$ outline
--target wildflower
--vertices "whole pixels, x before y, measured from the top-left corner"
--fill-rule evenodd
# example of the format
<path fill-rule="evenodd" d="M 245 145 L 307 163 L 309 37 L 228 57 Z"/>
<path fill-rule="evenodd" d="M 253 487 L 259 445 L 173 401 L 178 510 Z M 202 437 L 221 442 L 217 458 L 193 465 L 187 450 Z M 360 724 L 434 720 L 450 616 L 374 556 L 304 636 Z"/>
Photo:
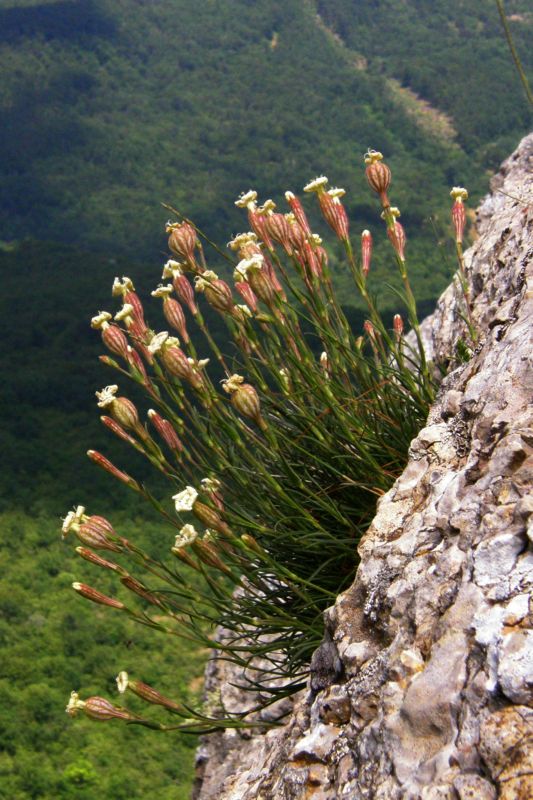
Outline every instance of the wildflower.
<path fill-rule="evenodd" d="M 266 430 L 266 425 L 260 413 L 260 402 L 257 392 L 254 387 L 249 384 L 244 383 L 244 377 L 235 374 L 222 382 L 224 391 L 231 395 L 231 402 L 234 407 L 240 414 L 253 420 L 262 430 Z"/>
<path fill-rule="evenodd" d="M 101 408 L 106 408 L 116 401 L 115 395 L 118 390 L 118 385 L 109 385 L 100 391 L 95 393 L 98 399 L 97 405 Z"/>
<path fill-rule="evenodd" d="M 242 193 L 240 197 L 234 202 L 237 207 L 250 209 L 255 210 L 257 197 L 257 192 L 253 190 L 249 190 L 248 192 Z"/>
<path fill-rule="evenodd" d="M 136 491 L 140 491 L 140 486 L 131 476 L 119 469 L 108 459 L 99 452 L 92 450 L 88 450 L 87 453 L 88 457 L 95 463 L 103 469 L 108 472 L 122 482 L 129 486 Z"/>
<path fill-rule="evenodd" d="M 71 716 L 75 716 L 79 710 L 83 710 L 85 706 L 85 702 L 80 700 L 78 692 L 72 691 L 66 708 L 66 712 Z"/>
<path fill-rule="evenodd" d="M 236 280 L 235 287 L 238 292 L 245 301 L 250 310 L 250 316 L 252 311 L 256 313 L 258 306 L 257 299 L 252 289 L 246 281 Z"/>
<path fill-rule="evenodd" d="M 403 333 L 404 327 L 403 320 L 400 314 L 395 314 L 393 320 L 393 329 L 397 340 L 400 340 Z"/>
<path fill-rule="evenodd" d="M 210 478 L 209 477 L 201 480 L 201 485 L 203 490 L 208 493 L 214 493 L 219 491 L 221 484 L 218 479 Z"/>
<path fill-rule="evenodd" d="M 383 156 L 379 151 L 369 150 L 365 156 L 364 160 L 366 165 L 366 177 L 370 187 L 379 195 L 383 208 L 389 208 L 389 201 L 387 195 L 391 180 L 391 170 L 386 164 L 382 162 Z"/>
<path fill-rule="evenodd" d="M 186 344 L 188 344 L 190 340 L 187 330 L 185 316 L 182 307 L 178 301 L 167 296 L 163 302 L 163 313 L 168 323 L 180 333 L 180 335 Z"/>
<path fill-rule="evenodd" d="M 185 221 L 181 223 L 177 223 L 167 222 L 166 231 L 169 235 L 168 245 L 173 252 L 184 259 L 187 264 L 196 269 L 196 263 L 194 253 L 197 243 L 197 236 L 195 228 L 188 222 Z"/>
<path fill-rule="evenodd" d="M 79 546 L 75 548 L 77 553 L 85 560 L 98 566 L 117 572 L 123 571 L 121 567 L 113 562 L 107 560 L 90 550 L 84 547 Z"/>
<path fill-rule="evenodd" d="M 169 296 L 173 291 L 173 285 L 166 285 L 160 284 L 155 290 L 151 292 L 151 296 L 158 298 L 165 298 Z"/>
<path fill-rule="evenodd" d="M 236 235 L 233 239 L 228 242 L 227 247 L 234 251 L 237 251 L 250 244 L 257 244 L 257 235 L 253 232 L 247 232 Z"/>
<path fill-rule="evenodd" d="M 347 215 L 343 205 L 341 203 L 339 198 L 345 194 L 345 189 L 335 188 L 325 192 L 320 192 L 318 196 L 320 207 L 325 218 L 328 224 L 341 240 L 348 240 L 349 223 Z"/>
<path fill-rule="evenodd" d="M 304 210 L 300 200 L 292 192 L 288 191 L 285 194 L 286 201 L 294 214 L 296 220 L 304 232 L 306 236 L 311 235 L 311 230 Z"/>
<path fill-rule="evenodd" d="M 124 321 L 125 325 L 129 328 L 133 322 L 133 314 L 134 310 L 132 305 L 129 303 L 125 303 L 120 310 L 116 313 L 114 317 L 115 321 Z"/>
<path fill-rule="evenodd" d="M 292 255 L 292 249 L 289 223 L 283 214 L 278 213 L 274 214 L 273 213 L 266 216 L 266 230 L 271 238 L 282 245 L 288 255 Z"/>
<path fill-rule="evenodd" d="M 461 187 L 454 187 L 450 193 L 450 195 L 454 200 L 452 208 L 452 220 L 454 225 L 456 236 L 456 241 L 458 244 L 462 244 L 464 231 L 466 221 L 466 214 L 463 200 L 468 200 L 468 194 L 467 190 Z"/>
<path fill-rule="evenodd" d="M 91 327 L 95 329 L 104 328 L 109 325 L 109 320 L 112 319 L 112 315 L 108 312 L 100 312 L 91 319 Z"/>
<path fill-rule="evenodd" d="M 176 537 L 174 546 L 173 550 L 176 549 L 180 549 L 192 543 L 198 538 L 198 533 L 193 524 L 185 524 L 180 530 Z"/>
<path fill-rule="evenodd" d="M 370 231 L 365 229 L 361 235 L 361 247 L 362 269 L 363 275 L 367 278 L 370 268 L 373 245 L 373 240 Z"/>
<path fill-rule="evenodd" d="M 74 716 L 80 711 L 92 719 L 98 721 L 106 721 L 115 718 L 126 720 L 128 721 L 137 719 L 135 716 L 126 710 L 115 706 L 104 698 L 96 696 L 91 697 L 84 701 L 80 700 L 77 692 L 72 692 L 66 710 L 69 715 Z"/>
<path fill-rule="evenodd" d="M 121 296 L 123 297 L 127 294 L 136 290 L 133 283 L 129 277 L 123 276 L 121 280 L 117 277 L 115 277 L 112 288 L 112 296 Z"/>
<path fill-rule="evenodd" d="M 124 694 L 129 686 L 129 677 L 127 671 L 122 671 L 117 675 L 116 680 L 117 688 L 120 694 Z"/>
<path fill-rule="evenodd" d="M 165 443 L 171 450 L 179 452 L 183 450 L 183 446 L 171 423 L 159 415 L 154 409 L 150 409 L 147 413 L 148 417 Z"/>
<path fill-rule="evenodd" d="M 85 506 L 78 505 L 75 509 L 68 512 L 64 519 L 62 519 L 62 538 L 66 538 L 70 531 L 77 531 L 85 515 Z"/>
<path fill-rule="evenodd" d="M 328 182 L 328 178 L 325 176 L 319 176 L 310 182 L 304 187 L 303 191 L 307 193 L 316 192 L 320 194 L 325 191 L 325 186 Z"/>
<path fill-rule="evenodd" d="M 235 269 L 234 278 L 241 280 L 248 280 L 248 272 L 251 270 L 260 270 L 264 263 L 264 255 L 256 254 L 249 258 L 243 259 L 238 263 Z"/>
<path fill-rule="evenodd" d="M 325 373 L 329 373 L 330 367 L 330 365 L 328 355 L 326 351 L 323 351 L 320 356 L 320 365 L 322 369 L 323 369 Z"/>
<path fill-rule="evenodd" d="M 233 300 L 231 290 L 226 282 L 218 278 L 218 275 L 212 271 L 205 271 L 202 275 L 195 278 L 195 289 L 200 292 L 204 292 L 207 300 L 212 307 L 221 312 L 229 313 L 233 313 Z"/>
<path fill-rule="evenodd" d="M 121 610 L 125 608 L 123 603 L 113 598 L 107 596 L 87 585 L 79 582 L 75 582 L 71 584 L 73 589 L 87 599 L 98 604 L 116 608 Z"/>
<path fill-rule="evenodd" d="M 198 493 L 194 487 L 188 486 L 186 488 L 172 497 L 175 503 L 175 508 L 177 512 L 187 511 L 191 511 L 198 496 Z"/>
<path fill-rule="evenodd" d="M 162 278 L 164 280 L 169 278 L 173 278 L 183 274 L 181 267 L 184 265 L 180 262 L 170 259 L 165 263 L 163 267 Z"/>
<path fill-rule="evenodd" d="M 163 605 L 159 597 L 147 590 L 146 587 L 130 575 L 126 574 L 120 580 L 123 585 L 135 594 L 150 603 L 161 607 Z"/>
<path fill-rule="evenodd" d="M 121 671 L 116 679 L 118 691 L 123 695 L 128 689 L 145 701 L 156 705 L 160 705 L 171 710 L 180 711 L 184 709 L 179 705 L 165 697 L 160 693 L 148 685 L 140 681 L 130 679 L 127 672 Z"/>
<path fill-rule="evenodd" d="M 395 220 L 393 227 L 387 227 L 387 235 L 397 255 L 403 263 L 405 260 L 405 251 L 406 237 L 404 229 L 400 222 Z"/>
<path fill-rule="evenodd" d="M 163 331 L 153 335 L 147 345 L 147 348 L 152 355 L 154 355 L 159 352 L 165 343 L 168 343 L 169 338 L 169 334 L 167 331 Z M 179 342 L 177 339 L 177 345 Z M 176 338 L 172 337 L 174 339 Z"/>

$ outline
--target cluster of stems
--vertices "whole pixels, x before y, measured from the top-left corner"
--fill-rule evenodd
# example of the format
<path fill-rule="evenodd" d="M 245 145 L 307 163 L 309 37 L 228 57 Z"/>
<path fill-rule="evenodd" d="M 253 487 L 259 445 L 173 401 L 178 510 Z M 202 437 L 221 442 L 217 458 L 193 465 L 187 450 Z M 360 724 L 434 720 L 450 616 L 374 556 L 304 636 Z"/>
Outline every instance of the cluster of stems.
<path fill-rule="evenodd" d="M 166 500 L 103 455 L 89 450 L 89 457 L 114 478 L 145 498 L 176 531 L 167 560 L 159 560 L 116 532 L 109 521 L 77 507 L 64 518 L 63 534 L 72 533 L 81 541 L 77 551 L 90 565 L 115 573 L 119 597 L 110 597 L 82 582 L 73 587 L 84 599 L 106 606 L 156 630 L 212 648 L 239 667 L 243 686 L 257 693 L 256 711 L 305 685 L 311 655 L 323 638 L 322 612 L 353 579 L 359 541 L 373 518 L 376 503 L 403 470 L 409 444 L 424 422 L 436 389 L 425 357 L 405 253 L 405 233 L 388 198 L 392 174 L 379 153 L 370 150 L 365 159 L 367 182 L 380 198 L 383 219 L 402 280 L 401 296 L 413 338 L 406 339 L 402 316 L 396 313 L 391 330 L 385 325 L 368 286 L 372 273 L 372 235 L 366 229 L 355 248 L 341 188 L 329 188 L 325 176 L 310 182 L 303 191 L 316 196 L 319 211 L 341 243 L 357 289 L 368 310 L 362 331 L 353 331 L 334 290 L 327 250 L 313 231 L 302 202 L 292 191 L 285 194 L 289 212 L 281 214 L 270 199 L 258 206 L 256 191 L 245 192 L 236 202 L 246 215 L 249 231 L 233 238 L 226 251 L 214 244 L 190 221 L 171 208 L 176 220 L 166 224 L 172 258 L 163 267 L 163 282 L 152 294 L 161 301 L 169 330 L 157 332 L 147 324 L 143 305 L 129 277 L 115 280 L 112 293 L 123 301 L 116 315 L 101 311 L 92 321 L 109 353 L 101 358 L 124 379 L 141 386 L 150 406 L 144 423 L 136 406 L 113 384 L 96 393 L 104 426 L 147 459 L 169 484 Z M 169 725 L 143 718 L 102 698 L 72 699 L 67 710 L 101 720 L 114 718 L 163 730 L 203 731 L 252 723 L 250 714 L 232 715 L 222 707 L 191 708 L 136 680 L 123 679 L 121 684 L 145 701 L 181 719 Z M 224 320 L 229 335 L 225 345 L 213 340 L 202 301 Z M 218 275 L 223 268 L 235 285 Z"/>

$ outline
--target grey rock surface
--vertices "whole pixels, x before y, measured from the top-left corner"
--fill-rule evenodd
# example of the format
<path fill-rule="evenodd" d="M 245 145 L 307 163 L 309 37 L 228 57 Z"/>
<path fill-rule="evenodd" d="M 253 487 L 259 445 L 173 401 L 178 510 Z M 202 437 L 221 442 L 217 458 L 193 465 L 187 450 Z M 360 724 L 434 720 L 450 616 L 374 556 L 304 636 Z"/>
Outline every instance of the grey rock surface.
<path fill-rule="evenodd" d="M 429 355 L 452 364 L 424 428 L 411 445 L 409 465 L 381 501 L 372 525 L 359 546 L 361 561 L 353 584 L 327 613 L 327 626 L 343 669 L 336 683 L 325 687 L 322 682 L 292 699 L 292 711 L 285 726 L 262 733 L 230 731 L 206 737 L 198 753 L 197 800 L 333 800 L 339 798 L 374 800 L 525 800 L 533 797 L 533 552 L 533 406 L 532 333 L 533 311 L 533 222 L 532 195 L 533 135 L 526 137 L 492 182 L 492 191 L 478 210 L 478 239 L 466 255 L 473 317 L 481 339 L 468 363 L 453 368 L 457 340 L 466 338 L 457 286 L 452 284 L 440 299 L 436 311 L 422 326 Z M 215 660 L 209 668 L 208 687 L 234 708 L 245 702 L 231 687 L 231 667 Z"/>

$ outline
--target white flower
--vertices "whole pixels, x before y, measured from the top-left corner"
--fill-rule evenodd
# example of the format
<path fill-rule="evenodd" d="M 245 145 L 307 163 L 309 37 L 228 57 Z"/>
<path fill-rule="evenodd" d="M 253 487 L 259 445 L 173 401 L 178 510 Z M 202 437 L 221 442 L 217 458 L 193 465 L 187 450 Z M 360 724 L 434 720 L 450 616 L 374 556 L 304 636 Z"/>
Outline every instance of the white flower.
<path fill-rule="evenodd" d="M 255 269 L 261 269 L 264 262 L 264 257 L 260 254 L 255 254 L 249 258 L 243 259 L 238 263 L 235 269 L 235 273 L 238 277 L 239 280 L 246 280 L 248 270 Z"/>
<path fill-rule="evenodd" d="M 187 545 L 195 541 L 198 536 L 198 533 L 193 524 L 185 524 L 181 529 L 175 540 L 174 549 L 178 550 Z"/>
<path fill-rule="evenodd" d="M 461 202 L 468 199 L 468 193 L 466 189 L 462 187 L 453 187 L 450 193 L 450 195 L 452 198 Z"/>
<path fill-rule="evenodd" d="M 74 716 L 77 712 L 85 707 L 85 702 L 80 700 L 77 692 L 73 691 L 70 696 L 66 711 L 69 715 Z"/>
<path fill-rule="evenodd" d="M 345 189 L 337 187 L 333 187 L 335 188 L 332 188 L 327 192 L 333 199 L 338 201 L 339 198 L 343 197 L 346 193 Z"/>
<path fill-rule="evenodd" d="M 155 290 L 151 292 L 151 296 L 158 298 L 165 298 L 173 292 L 173 286 L 169 284 L 165 285 L 160 284 Z"/>
<path fill-rule="evenodd" d="M 290 383 L 290 378 L 288 370 L 285 368 L 280 368 L 279 373 L 283 387 L 288 390 Z"/>
<path fill-rule="evenodd" d="M 253 313 L 247 305 L 243 304 L 239 304 L 234 307 L 238 312 L 242 319 L 249 318 L 253 318 Z"/>
<path fill-rule="evenodd" d="M 173 260 L 168 260 L 165 264 L 163 268 L 162 279 L 174 278 L 179 277 L 183 275 L 182 266 L 180 262 Z"/>
<path fill-rule="evenodd" d="M 112 320 L 112 315 L 108 312 L 98 312 L 98 314 L 91 319 L 91 327 L 95 329 L 101 328 L 105 329 L 109 324 L 109 320 Z"/>
<path fill-rule="evenodd" d="M 240 197 L 235 201 L 235 205 L 242 208 L 255 208 L 255 202 L 257 198 L 257 192 L 253 190 L 249 190 L 248 192 L 242 193 Z"/>
<path fill-rule="evenodd" d="M 175 503 L 175 508 L 177 512 L 187 511 L 191 511 L 198 496 L 198 493 L 194 487 L 188 486 L 183 490 L 172 497 Z"/>
<path fill-rule="evenodd" d="M 201 482 L 202 489 L 207 493 L 213 493 L 219 491 L 221 484 L 219 480 L 214 478 L 203 478 Z"/>
<path fill-rule="evenodd" d="M 125 671 L 121 671 L 116 678 L 117 686 L 119 693 L 124 694 L 127 689 L 129 681 L 128 673 Z"/>
<path fill-rule="evenodd" d="M 115 314 L 114 321 L 123 321 L 123 320 L 127 323 L 132 321 L 132 316 L 134 309 L 132 305 L 127 303 Z"/>
<path fill-rule="evenodd" d="M 76 530 L 79 526 L 85 513 L 85 507 L 79 505 L 73 510 L 69 511 L 64 519 L 62 519 L 62 536 L 64 539 L 71 530 Z"/>
<path fill-rule="evenodd" d="M 262 214 L 268 214 L 273 213 L 276 207 L 275 202 L 271 199 L 267 199 L 263 204 L 263 205 L 258 208 L 257 211 Z"/>
<path fill-rule="evenodd" d="M 118 277 L 115 277 L 112 288 L 112 296 L 124 295 L 135 290 L 133 283 L 129 277 L 123 276 L 121 281 Z"/>
<path fill-rule="evenodd" d="M 231 393 L 237 390 L 244 382 L 244 378 L 238 374 L 234 374 L 230 377 L 222 381 L 222 385 L 225 392 Z"/>
<path fill-rule="evenodd" d="M 368 165 L 372 164 L 383 159 L 383 156 L 381 152 L 369 148 L 366 153 L 364 157 L 364 163 Z"/>
<path fill-rule="evenodd" d="M 95 393 L 98 400 L 97 404 L 99 408 L 106 408 L 110 405 L 116 400 L 115 395 L 118 390 L 118 385 L 110 385 L 105 387 L 99 392 L 98 391 Z"/>
<path fill-rule="evenodd" d="M 218 275 L 214 271 L 210 270 L 205 270 L 201 276 L 196 276 L 194 280 L 195 285 L 195 289 L 200 292 L 204 291 L 213 281 L 218 280 Z"/>
<path fill-rule="evenodd" d="M 169 333 L 165 331 L 153 335 L 151 339 L 147 346 L 148 349 L 151 354 L 157 353 L 165 343 L 168 343 L 169 337 Z"/>
<path fill-rule="evenodd" d="M 323 368 L 327 369 L 329 365 L 329 361 L 328 356 L 326 351 L 323 351 L 320 356 L 320 363 Z"/>
<path fill-rule="evenodd" d="M 285 199 L 289 202 L 295 199 L 295 197 L 294 193 L 290 191 L 286 191 L 285 194 Z"/>
<path fill-rule="evenodd" d="M 198 360 L 190 357 L 188 357 L 187 360 L 190 365 L 196 370 L 204 368 L 208 364 L 210 360 L 209 358 L 201 359 Z"/>
<path fill-rule="evenodd" d="M 247 232 L 236 235 L 227 245 L 227 247 L 235 251 L 243 247 L 248 244 L 257 242 L 257 235 L 252 232 Z"/>
<path fill-rule="evenodd" d="M 325 176 L 319 176 L 310 182 L 304 187 L 303 192 L 316 192 L 322 190 L 324 186 L 328 183 L 328 178 Z"/>
<path fill-rule="evenodd" d="M 322 238 L 317 234 L 312 233 L 310 237 L 311 243 L 316 246 L 320 246 L 322 243 Z"/>

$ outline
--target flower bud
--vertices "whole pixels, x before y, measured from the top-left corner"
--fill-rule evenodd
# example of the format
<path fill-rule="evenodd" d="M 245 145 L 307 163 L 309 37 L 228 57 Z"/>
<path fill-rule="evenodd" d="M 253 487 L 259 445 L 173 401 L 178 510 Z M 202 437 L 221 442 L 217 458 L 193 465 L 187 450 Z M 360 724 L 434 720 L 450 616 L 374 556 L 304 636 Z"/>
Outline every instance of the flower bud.
<path fill-rule="evenodd" d="M 387 235 L 396 253 L 401 261 L 405 262 L 405 253 L 406 235 L 403 227 L 399 221 L 395 220 L 394 223 L 394 227 L 387 227 Z"/>
<path fill-rule="evenodd" d="M 245 281 L 237 281 L 235 284 L 235 288 L 244 300 L 251 311 L 256 312 L 258 307 L 257 299 L 250 285 Z"/>
<path fill-rule="evenodd" d="M 154 410 L 150 409 L 148 412 L 148 417 L 165 443 L 172 451 L 179 452 L 183 451 L 183 446 L 172 424 L 167 420 L 162 417 Z"/>
<path fill-rule="evenodd" d="M 272 239 L 282 245 L 288 255 L 292 254 L 291 236 L 289 223 L 284 215 L 279 213 L 274 213 L 272 214 L 267 214 L 265 218 L 265 223 L 267 232 Z"/>
<path fill-rule="evenodd" d="M 120 580 L 123 585 L 135 594 L 151 604 L 159 606 L 163 605 L 160 599 L 154 594 L 149 591 L 138 581 L 130 575 L 124 575 Z"/>
<path fill-rule="evenodd" d="M 177 330 L 185 343 L 188 344 L 190 340 L 187 330 L 185 316 L 182 307 L 178 301 L 173 298 L 166 298 L 163 303 L 163 310 L 165 318 L 172 327 Z"/>
<path fill-rule="evenodd" d="M 184 259 L 187 263 L 195 268 L 196 264 L 194 253 L 197 243 L 197 236 L 196 231 L 192 225 L 188 222 L 180 223 L 167 223 L 166 231 L 169 235 L 168 243 L 169 247 L 175 254 Z"/>
<path fill-rule="evenodd" d="M 347 240 L 349 231 L 349 221 L 345 210 L 339 199 L 344 193 L 344 190 L 337 189 L 333 189 L 326 192 L 319 192 L 318 197 L 321 210 L 326 221 L 341 240 Z"/>
<path fill-rule="evenodd" d="M 148 376 L 143 362 L 137 351 L 130 346 L 128 346 L 128 350 L 127 359 L 133 374 L 138 376 L 144 384 L 148 384 Z"/>
<path fill-rule="evenodd" d="M 119 543 L 109 536 L 118 538 L 113 528 L 108 528 L 101 522 L 108 523 L 104 518 L 94 516 L 89 518 L 78 527 L 75 531 L 77 538 L 84 544 L 96 549 L 107 550 L 115 552 L 121 552 L 123 548 Z"/>
<path fill-rule="evenodd" d="M 107 324 L 106 326 L 102 326 L 102 340 L 107 349 L 116 354 L 125 358 L 127 358 L 127 353 L 128 341 L 126 336 L 122 330 L 117 325 L 111 324 Z"/>
<path fill-rule="evenodd" d="M 131 445 L 135 447 L 137 446 L 137 442 L 118 422 L 110 417 L 106 416 L 101 416 L 100 419 L 105 426 L 110 430 L 117 436 Z"/>
<path fill-rule="evenodd" d="M 383 155 L 377 151 L 369 150 L 365 156 L 365 163 L 367 164 L 365 172 L 368 183 L 372 190 L 376 192 L 380 197 L 382 205 L 385 209 L 390 205 L 387 194 L 391 181 L 391 170 L 386 164 L 382 162 Z"/>
<path fill-rule="evenodd" d="M 208 505 L 199 501 L 195 501 L 193 505 L 192 510 L 198 520 L 208 527 L 221 533 L 230 534 L 231 532 L 228 526 L 223 521 L 218 513 Z"/>
<path fill-rule="evenodd" d="M 84 597 L 98 604 L 116 608 L 121 610 L 125 608 L 123 603 L 113 598 L 108 597 L 89 586 L 82 583 L 74 582 L 71 587 Z"/>
<path fill-rule="evenodd" d="M 173 275 L 173 286 L 176 293 L 181 302 L 187 306 L 192 314 L 196 315 L 198 311 L 194 295 L 194 291 L 188 278 L 181 271 L 176 269 Z"/>
<path fill-rule="evenodd" d="M 248 208 L 248 218 L 250 225 L 255 233 L 263 242 L 268 250 L 273 250 L 273 245 L 267 229 L 265 215 L 256 209 L 252 209 Z"/>
<path fill-rule="evenodd" d="M 372 236 L 369 230 L 364 230 L 361 235 L 361 250 L 362 268 L 362 272 L 365 278 L 367 277 L 370 269 L 373 245 L 373 241 Z"/>
<path fill-rule="evenodd" d="M 297 250 L 301 250 L 306 240 L 306 233 L 295 217 L 293 213 L 285 215 L 289 226 L 289 235 L 292 248 Z"/>
<path fill-rule="evenodd" d="M 128 689 L 142 699 L 149 703 L 162 706 L 171 710 L 182 712 L 184 707 L 167 698 L 150 686 L 140 681 L 131 679 L 125 671 L 121 671 L 116 679 L 118 690 L 122 695 Z"/>
<path fill-rule="evenodd" d="M 89 450 L 87 454 L 91 460 L 105 471 L 109 473 L 119 480 L 132 488 L 136 491 L 140 491 L 140 486 L 133 478 L 126 473 L 120 470 L 108 459 L 97 451 Z"/>
<path fill-rule="evenodd" d="M 297 222 L 305 234 L 307 236 L 311 235 L 311 229 L 301 202 L 291 191 L 286 191 L 285 197 Z"/>
<path fill-rule="evenodd" d="M 226 574 L 231 574 L 231 571 L 227 565 L 221 560 L 215 547 L 211 544 L 203 540 L 197 539 L 194 544 L 193 548 L 196 553 L 202 562 L 223 572 Z"/>
<path fill-rule="evenodd" d="M 450 193 L 451 196 L 454 200 L 451 213 L 456 235 L 456 242 L 460 245 L 463 241 L 463 237 L 466 220 L 466 213 L 464 204 L 464 200 L 468 199 L 468 192 L 463 187 L 454 187 Z"/>
<path fill-rule="evenodd" d="M 77 553 L 85 560 L 98 566 L 114 571 L 123 572 L 123 568 L 113 562 L 103 558 L 89 549 L 79 546 L 75 548 Z"/>
<path fill-rule="evenodd" d="M 393 330 L 397 339 L 397 340 L 401 339 L 403 333 L 404 327 L 403 320 L 400 314 L 395 314 L 393 320 Z"/>

